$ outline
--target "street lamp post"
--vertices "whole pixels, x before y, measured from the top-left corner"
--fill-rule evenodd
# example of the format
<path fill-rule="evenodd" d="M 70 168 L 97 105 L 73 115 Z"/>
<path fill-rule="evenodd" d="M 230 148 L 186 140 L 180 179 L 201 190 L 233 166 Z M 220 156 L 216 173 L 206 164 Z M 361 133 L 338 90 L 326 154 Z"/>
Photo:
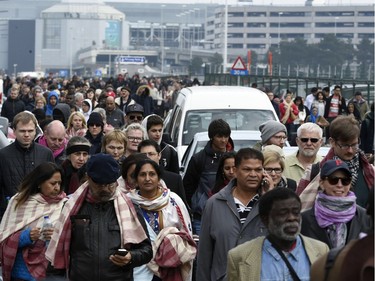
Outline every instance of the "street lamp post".
<path fill-rule="evenodd" d="M 69 45 L 69 77 L 71 77 L 73 76 L 72 71 L 73 73 L 73 66 L 72 66 L 73 64 L 72 59 L 73 61 L 72 57 L 73 53 L 73 37 L 72 35 L 73 29 L 71 26 L 69 29 L 70 33 L 69 34 L 69 40 L 67 41 Z"/>
<path fill-rule="evenodd" d="M 13 64 L 14 70 L 14 77 L 17 78 L 17 67 L 18 65 L 17 64 Z"/>
<path fill-rule="evenodd" d="M 337 21 L 339 18 L 340 17 L 335 17 L 334 20 L 334 34 L 336 37 L 337 29 Z"/>
<path fill-rule="evenodd" d="M 228 22 L 228 5 L 227 0 L 225 0 L 224 25 L 224 41 L 223 48 L 224 46 L 223 55 L 223 73 L 226 73 L 227 59 L 228 54 L 227 45 Z"/>
<path fill-rule="evenodd" d="M 283 13 L 284 12 L 279 12 L 278 15 L 278 51 L 280 54 L 280 17 Z"/>
<path fill-rule="evenodd" d="M 161 7 L 161 40 L 161 72 L 163 75 L 164 71 L 164 61 L 165 57 L 164 50 L 165 45 L 164 42 L 164 12 L 163 14 L 164 7 L 167 5 L 162 4 Z"/>

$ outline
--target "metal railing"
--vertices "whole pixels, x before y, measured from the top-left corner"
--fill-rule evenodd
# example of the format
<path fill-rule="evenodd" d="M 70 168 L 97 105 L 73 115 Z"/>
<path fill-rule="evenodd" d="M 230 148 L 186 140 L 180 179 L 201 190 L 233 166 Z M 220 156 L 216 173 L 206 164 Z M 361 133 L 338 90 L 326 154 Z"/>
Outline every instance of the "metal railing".
<path fill-rule="evenodd" d="M 374 102 L 374 81 L 353 79 L 327 78 L 292 77 L 274 76 L 255 75 L 237 76 L 229 74 L 221 74 L 205 73 L 205 85 L 234 85 L 251 87 L 253 83 L 257 83 L 257 88 L 263 88 L 271 90 L 276 95 L 282 96 L 288 89 L 296 96 L 300 96 L 304 97 L 309 94 L 312 87 L 331 87 L 335 85 L 340 85 L 342 88 L 343 97 L 347 100 L 354 96 L 357 91 L 360 91 L 365 99 L 370 102 Z"/>

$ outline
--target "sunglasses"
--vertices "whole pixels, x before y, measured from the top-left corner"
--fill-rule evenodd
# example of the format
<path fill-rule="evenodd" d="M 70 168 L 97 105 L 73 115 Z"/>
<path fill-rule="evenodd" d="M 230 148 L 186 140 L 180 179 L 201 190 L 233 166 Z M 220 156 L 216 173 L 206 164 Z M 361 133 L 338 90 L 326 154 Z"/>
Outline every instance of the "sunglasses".
<path fill-rule="evenodd" d="M 317 138 L 299 138 L 302 142 L 306 143 L 310 140 L 312 143 L 316 143 L 321 139 Z"/>
<path fill-rule="evenodd" d="M 350 184 L 352 179 L 349 177 L 342 177 L 344 178 L 338 177 L 327 177 L 324 179 L 328 180 L 329 184 L 334 185 L 338 184 L 339 180 L 341 180 L 342 184 L 345 185 L 345 186 Z"/>
<path fill-rule="evenodd" d="M 144 116 L 138 116 L 130 115 L 129 118 L 130 120 L 134 120 L 137 119 L 138 121 L 142 121 L 143 117 Z"/>

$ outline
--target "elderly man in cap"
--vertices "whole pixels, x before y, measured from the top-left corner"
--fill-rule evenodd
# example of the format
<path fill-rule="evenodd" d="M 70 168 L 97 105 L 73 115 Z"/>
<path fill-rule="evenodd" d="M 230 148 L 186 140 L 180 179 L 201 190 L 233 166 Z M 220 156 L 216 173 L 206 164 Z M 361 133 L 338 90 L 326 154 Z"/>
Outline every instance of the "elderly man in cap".
<path fill-rule="evenodd" d="M 253 148 L 258 150 L 262 150 L 265 146 L 273 144 L 278 146 L 281 148 L 283 148 L 285 144 L 287 137 L 287 130 L 285 126 L 285 125 L 278 121 L 272 120 L 270 120 L 263 123 L 259 126 L 259 130 L 261 133 L 261 141 L 256 143 Z"/>
<path fill-rule="evenodd" d="M 126 122 L 126 126 L 131 125 L 129 124 L 136 123 L 141 124 L 143 119 L 144 110 L 142 106 L 141 105 L 136 103 L 137 104 L 132 104 L 128 106 L 127 105 L 126 112 L 125 120 Z"/>
<path fill-rule="evenodd" d="M 51 262 L 55 269 L 67 269 L 69 280 L 88 280 L 92 281 L 101 280 L 116 280 L 122 281 L 133 280 L 133 268 L 149 262 L 152 257 L 152 249 L 142 214 L 120 190 L 117 182 L 120 172 L 119 164 L 110 155 L 100 153 L 92 156 L 87 163 L 87 169 L 88 181 L 81 185 L 66 204 L 54 231 L 46 256 Z"/>

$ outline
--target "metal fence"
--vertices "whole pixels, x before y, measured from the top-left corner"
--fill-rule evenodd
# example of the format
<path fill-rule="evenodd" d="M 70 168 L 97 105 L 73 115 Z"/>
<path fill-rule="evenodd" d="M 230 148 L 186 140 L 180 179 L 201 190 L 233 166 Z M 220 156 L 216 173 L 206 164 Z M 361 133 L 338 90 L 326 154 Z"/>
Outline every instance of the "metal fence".
<path fill-rule="evenodd" d="M 312 87 L 332 87 L 339 84 L 342 88 L 342 93 L 345 99 L 347 100 L 354 96 L 355 92 L 360 91 L 365 99 L 370 102 L 374 102 L 374 81 L 333 78 L 319 78 L 297 77 L 269 76 L 257 75 L 235 76 L 228 74 L 219 74 L 205 73 L 205 85 L 233 85 L 246 86 L 250 87 L 253 83 L 257 83 L 257 88 L 263 88 L 270 89 L 276 95 L 281 96 L 288 90 L 294 93 L 295 96 L 300 96 L 304 97 L 309 94 Z"/>

